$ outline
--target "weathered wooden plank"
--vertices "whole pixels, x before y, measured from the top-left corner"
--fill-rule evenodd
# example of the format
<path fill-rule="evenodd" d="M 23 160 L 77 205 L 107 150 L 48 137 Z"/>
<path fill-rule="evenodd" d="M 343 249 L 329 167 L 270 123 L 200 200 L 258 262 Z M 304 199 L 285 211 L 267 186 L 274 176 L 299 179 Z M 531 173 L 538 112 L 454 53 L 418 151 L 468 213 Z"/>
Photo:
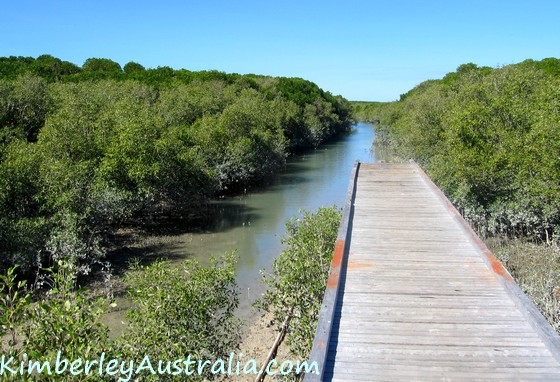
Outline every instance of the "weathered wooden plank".
<path fill-rule="evenodd" d="M 387 380 L 398 381 L 413 381 L 452 380 L 481 381 L 496 380 L 505 381 L 518 380 L 557 381 L 560 377 L 560 373 L 550 369 L 541 370 L 539 369 L 506 369 L 482 368 L 476 369 L 456 370 L 452 368 L 437 368 L 416 366 L 407 368 L 373 367 L 369 370 L 360 373 L 360 369 L 342 369 L 340 373 L 335 373 L 332 378 L 332 381 L 354 381 L 358 380 L 367 381 Z"/>
<path fill-rule="evenodd" d="M 489 320 L 493 319 L 500 320 L 510 319 L 519 322 L 522 317 L 517 315 L 513 317 L 509 316 L 505 313 L 498 313 L 491 312 L 485 313 L 485 310 L 473 311 L 467 311 L 463 312 L 449 309 L 440 313 L 428 310 L 409 309 L 398 312 L 393 312 L 386 310 L 382 312 L 374 311 L 364 312 L 372 319 L 381 319 L 408 320 L 409 316 L 414 316 L 414 320 L 429 322 L 430 319 L 434 322 L 456 322 L 460 323 L 479 322 L 483 319 Z M 342 314 L 334 316 L 343 319 L 355 320 L 353 317 L 361 313 L 358 309 L 344 309 Z"/>
<path fill-rule="evenodd" d="M 459 338 L 476 336 L 481 337 L 497 337 L 494 333 L 488 332 L 491 330 L 500 330 L 502 335 L 516 335 L 517 338 L 535 338 L 534 332 L 529 332 L 523 327 L 510 327 L 506 326 L 482 327 L 480 325 L 466 324 L 457 324 L 451 327 L 451 328 L 436 324 L 424 329 L 412 328 L 398 330 L 398 334 L 402 336 L 408 336 L 415 337 L 422 336 L 445 337 L 450 337 Z M 380 335 L 395 334 L 394 327 L 378 326 L 371 322 L 367 328 L 357 328 L 356 325 L 333 329 L 332 334 L 338 341 L 344 336 L 361 338 L 363 336 L 369 336 L 372 332 L 376 335 Z M 469 330 L 464 328 L 468 326 L 472 327 Z"/>
<path fill-rule="evenodd" d="M 367 368 L 367 365 L 374 364 L 382 365 L 388 363 L 397 364 L 420 365 L 455 365 L 469 367 L 476 365 L 482 367 L 488 367 L 489 365 L 515 368 L 516 367 L 547 367 L 556 365 L 556 361 L 553 356 L 543 357 L 541 350 L 537 349 L 531 352 L 527 351 L 514 353 L 514 349 L 498 349 L 503 353 L 508 351 L 507 356 L 496 355 L 497 352 L 490 349 L 473 351 L 470 347 L 464 351 L 464 355 L 458 357 L 457 352 L 426 351 L 422 352 L 405 353 L 394 351 L 381 350 L 370 353 L 352 354 L 341 352 L 330 355 L 345 363 L 352 363 L 358 368 Z M 531 366 L 520 366 L 526 365 L 529 358 Z"/>
<path fill-rule="evenodd" d="M 528 382 L 533 381 L 553 381 L 558 380 L 558 375 L 547 373 L 540 373 L 534 376 L 524 375 L 517 375 L 512 372 L 508 373 L 479 373 L 475 370 L 461 374 L 457 373 L 450 374 L 442 372 L 436 373 L 426 373 L 422 371 L 413 371 L 405 373 L 382 371 L 377 371 L 374 373 L 367 373 L 363 375 L 346 374 L 341 376 L 332 376 L 332 374 L 327 374 L 326 380 L 330 381 L 343 382 L 350 381 L 354 382 L 365 381 L 389 381 L 393 382 L 398 381 L 423 381 L 486 381 L 490 380 L 511 381 L 513 375 L 519 380 Z"/>
<path fill-rule="evenodd" d="M 436 333 L 432 333 L 427 336 L 415 336 L 392 333 L 388 334 L 373 334 L 338 332 L 337 341 L 345 343 L 349 346 L 362 347 L 369 345 L 376 345 L 383 346 L 388 344 L 401 345 L 407 346 L 416 344 L 421 345 L 448 346 L 458 345 L 463 346 L 472 346 L 488 348 L 501 346 L 516 347 L 532 347 L 545 349 L 541 340 L 534 333 L 521 333 L 509 337 L 502 334 L 499 338 L 497 335 L 487 336 L 479 336 L 475 337 L 469 336 L 440 336 Z"/>
<path fill-rule="evenodd" d="M 553 356 L 549 353 L 543 352 L 542 347 L 511 347 L 503 346 L 488 348 L 482 348 L 479 346 L 467 346 L 463 345 L 447 346 L 441 346 L 414 344 L 409 344 L 405 346 L 394 344 L 387 344 L 383 346 L 348 346 L 340 343 L 337 348 L 330 348 L 329 353 L 330 357 L 338 356 L 341 360 L 352 361 L 352 357 L 356 360 L 374 362 L 376 358 L 385 357 L 395 358 L 395 360 L 404 359 L 411 357 L 434 358 L 440 358 L 451 359 L 455 357 L 459 359 L 473 358 L 509 360 L 511 357 L 525 359 L 525 362 L 534 360 L 535 358 L 542 359 L 555 360 Z M 520 365 L 525 364 L 522 361 Z"/>
<path fill-rule="evenodd" d="M 358 299 L 356 297 L 351 301 L 345 301 L 342 307 L 344 308 L 353 307 L 359 308 L 366 304 L 373 310 L 376 310 L 381 308 L 392 309 L 408 304 L 413 306 L 415 310 L 426 309 L 464 309 L 469 310 L 488 309 L 492 308 L 498 310 L 511 309 L 515 309 L 515 304 L 504 302 L 499 300 L 490 302 L 485 302 L 475 301 L 471 302 L 449 301 L 427 300 L 422 301 L 417 299 L 410 302 L 408 301 L 400 301 L 395 299 L 389 302 L 378 300 L 378 296 L 366 295 Z"/>
<path fill-rule="evenodd" d="M 459 300 L 456 296 L 439 294 L 435 295 L 415 294 L 402 294 L 402 295 L 391 293 L 369 293 L 366 291 L 350 292 L 346 291 L 345 294 L 350 297 L 344 301 L 339 300 L 339 303 L 349 304 L 352 302 L 351 297 L 370 299 L 367 305 L 375 307 L 376 305 L 389 307 L 394 306 L 406 306 L 428 304 L 464 304 L 464 306 L 469 306 L 475 304 L 486 305 L 484 304 L 513 306 L 513 302 L 499 298 L 502 296 L 480 296 L 478 295 L 464 296 Z"/>
<path fill-rule="evenodd" d="M 364 245 L 364 249 L 357 251 L 353 251 L 352 256 L 352 260 L 359 259 L 365 259 L 374 262 L 392 262 L 390 263 L 401 262 L 401 266 L 408 266 L 414 262 L 423 263 L 435 263 L 444 261 L 447 264 L 459 263 L 466 266 L 485 264 L 484 260 L 477 258 L 473 258 L 468 252 L 460 250 L 447 251 L 429 250 L 422 251 L 420 250 L 410 251 L 404 254 L 402 250 L 398 250 L 379 248 L 374 248 L 375 252 L 375 258 L 370 254 L 364 253 L 367 249 Z"/>
<path fill-rule="evenodd" d="M 372 369 L 380 369 L 384 371 L 399 371 L 404 369 L 409 371 L 429 373 L 430 372 L 444 372 L 471 373 L 472 365 L 467 364 L 465 365 L 458 364 L 448 365 L 441 365 L 433 366 L 426 364 L 395 364 L 384 363 L 380 364 L 373 364 L 374 367 L 367 368 L 359 367 L 354 367 L 350 368 L 342 366 L 334 369 L 340 371 L 366 373 Z M 491 367 L 487 363 L 486 367 L 480 366 L 475 372 L 479 374 L 498 374 L 511 375 L 512 372 L 521 374 L 522 375 L 526 373 L 545 373 L 558 376 L 560 375 L 560 370 L 550 367 L 540 365 L 533 367 L 519 366 L 511 368 L 501 366 Z"/>

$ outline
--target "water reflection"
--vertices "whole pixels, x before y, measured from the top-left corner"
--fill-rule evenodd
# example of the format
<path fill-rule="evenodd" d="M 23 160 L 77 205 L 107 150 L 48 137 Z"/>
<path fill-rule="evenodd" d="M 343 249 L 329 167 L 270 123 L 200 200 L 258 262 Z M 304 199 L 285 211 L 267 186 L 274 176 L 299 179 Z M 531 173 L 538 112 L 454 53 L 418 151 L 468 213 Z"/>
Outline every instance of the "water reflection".
<path fill-rule="evenodd" d="M 250 192 L 246 194 L 213 202 L 210 206 L 211 220 L 202 232 L 188 232 L 185 226 L 184 233 L 166 237 L 161 244 L 153 247 L 154 254 L 176 259 L 194 256 L 204 262 L 211 254 L 220 255 L 227 251 L 236 250 L 240 258 L 237 268 L 237 278 L 241 293 L 241 312 L 244 317 L 250 314 L 250 304 L 264 291 L 260 281 L 259 269 L 270 268 L 273 260 L 283 249 L 279 238 L 284 234 L 286 221 L 297 214 L 299 210 L 314 210 L 320 207 L 336 205 L 342 206 L 348 185 L 350 173 L 356 160 L 364 162 L 376 162 L 375 155 L 371 150 L 374 134 L 371 125 L 358 124 L 344 138 L 315 150 L 289 159 L 285 170 L 263 189 Z"/>

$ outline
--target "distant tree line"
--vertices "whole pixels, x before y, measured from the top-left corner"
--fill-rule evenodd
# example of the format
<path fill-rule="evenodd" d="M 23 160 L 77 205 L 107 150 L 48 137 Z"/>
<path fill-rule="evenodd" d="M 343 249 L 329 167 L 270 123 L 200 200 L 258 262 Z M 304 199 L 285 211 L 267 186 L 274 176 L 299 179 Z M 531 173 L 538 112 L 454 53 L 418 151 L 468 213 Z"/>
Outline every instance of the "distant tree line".
<path fill-rule="evenodd" d="M 63 259 L 82 266 L 81 272 L 88 272 L 91 263 L 103 258 L 105 235 L 121 222 L 146 216 L 192 216 L 197 214 L 202 202 L 220 193 L 238 191 L 268 179 L 284 166 L 287 155 L 305 148 L 316 147 L 326 140 L 348 130 L 352 122 L 351 107 L 344 98 L 325 92 L 313 83 L 299 78 L 283 78 L 255 75 L 228 74 L 216 71 L 195 72 L 162 67 L 147 69 L 134 61 L 122 66 L 110 59 L 96 58 L 87 59 L 81 67 L 48 55 L 37 57 L 0 57 L 0 237 L 1 269 L 17 264 L 25 271 Z"/>
<path fill-rule="evenodd" d="M 379 121 L 376 127 L 378 143 L 388 143 L 402 159 L 415 159 L 482 234 L 524 237 L 551 242 L 559 242 L 560 228 L 560 59 L 548 58 L 541 61 L 527 60 L 523 62 L 498 68 L 480 67 L 472 63 L 463 65 L 442 79 L 426 81 L 400 97 L 399 101 L 383 104 L 362 105 L 361 114 Z"/>
<path fill-rule="evenodd" d="M 360 121 L 370 123 L 377 124 L 379 121 L 380 110 L 384 107 L 386 103 L 382 102 L 376 102 L 354 101 L 350 101 L 353 110 L 355 118 Z"/>

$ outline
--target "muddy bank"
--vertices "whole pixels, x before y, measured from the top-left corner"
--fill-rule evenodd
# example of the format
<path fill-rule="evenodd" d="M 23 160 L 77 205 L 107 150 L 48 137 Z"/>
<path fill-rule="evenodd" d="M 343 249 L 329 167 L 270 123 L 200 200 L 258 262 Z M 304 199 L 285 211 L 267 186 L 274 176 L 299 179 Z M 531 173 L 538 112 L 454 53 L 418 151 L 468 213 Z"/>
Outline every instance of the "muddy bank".
<path fill-rule="evenodd" d="M 265 315 L 258 315 L 246 326 L 240 346 L 239 354 L 243 353 L 243 360 L 248 361 L 250 358 L 256 360 L 259 368 L 263 365 L 271 348 L 275 341 L 278 334 L 275 326 L 271 325 L 272 316 L 269 314 Z M 286 360 L 290 360 L 295 363 L 297 362 L 294 356 L 290 354 L 288 346 L 284 339 L 278 348 L 277 353 L 275 358 L 279 364 Z M 240 381 L 254 381 L 256 375 L 250 374 L 237 377 L 231 377 L 225 380 Z M 264 380 L 274 380 L 274 376 L 269 376 Z"/>

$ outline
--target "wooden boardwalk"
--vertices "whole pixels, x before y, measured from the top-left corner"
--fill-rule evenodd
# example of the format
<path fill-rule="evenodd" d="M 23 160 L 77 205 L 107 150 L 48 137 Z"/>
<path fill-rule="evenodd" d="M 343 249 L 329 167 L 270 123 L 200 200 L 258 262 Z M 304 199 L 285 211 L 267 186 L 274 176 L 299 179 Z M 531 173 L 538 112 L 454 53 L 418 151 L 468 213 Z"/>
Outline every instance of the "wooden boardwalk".
<path fill-rule="evenodd" d="M 560 381 L 560 340 L 556 333 L 442 194 L 416 164 L 356 164 L 343 219 L 336 248 L 311 359 L 319 363 L 321 375 L 307 374 L 304 381 L 518 381 Z"/>

